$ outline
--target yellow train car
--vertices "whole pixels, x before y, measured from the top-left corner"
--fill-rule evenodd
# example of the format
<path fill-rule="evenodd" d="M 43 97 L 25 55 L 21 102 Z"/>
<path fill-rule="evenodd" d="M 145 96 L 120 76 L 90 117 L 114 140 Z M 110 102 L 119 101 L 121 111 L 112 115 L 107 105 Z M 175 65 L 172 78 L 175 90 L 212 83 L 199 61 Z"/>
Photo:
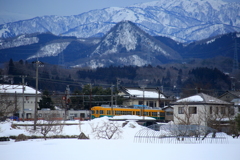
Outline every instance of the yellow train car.
<path fill-rule="evenodd" d="M 92 119 L 101 117 L 106 116 L 110 117 L 124 115 L 132 115 L 143 116 L 152 117 L 156 119 L 156 120 L 163 121 L 165 120 L 165 111 L 164 111 L 160 109 L 153 109 L 148 107 L 144 107 L 144 109 L 137 107 L 136 106 L 131 108 L 121 107 L 107 107 L 99 106 L 95 106 L 91 108 L 92 114 Z"/>

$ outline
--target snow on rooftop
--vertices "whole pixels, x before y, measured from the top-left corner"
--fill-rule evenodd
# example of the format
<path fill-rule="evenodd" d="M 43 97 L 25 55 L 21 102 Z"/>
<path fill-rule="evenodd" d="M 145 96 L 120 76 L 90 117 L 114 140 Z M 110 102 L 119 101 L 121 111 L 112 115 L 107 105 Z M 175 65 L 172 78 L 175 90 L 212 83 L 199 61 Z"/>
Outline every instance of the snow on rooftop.
<path fill-rule="evenodd" d="M 14 92 L 18 93 L 22 93 L 23 92 L 22 88 L 23 90 L 23 86 L 21 85 L 17 85 L 3 84 L 4 85 L 0 85 L 0 93 L 16 93 Z M 27 94 L 35 94 L 36 92 L 36 90 L 35 89 L 28 86 L 25 86 L 25 88 L 24 93 Z M 38 94 L 42 93 L 38 91 Z"/>
<path fill-rule="evenodd" d="M 178 100 L 176 101 L 179 102 L 202 102 L 203 100 L 203 98 L 199 95 L 195 95 L 190 97 L 189 97 Z"/>
<path fill-rule="evenodd" d="M 144 91 L 144 97 L 147 98 L 158 98 L 159 97 L 159 93 L 157 91 L 153 92 L 155 91 L 146 91 L 148 90 Z M 143 97 L 143 90 L 131 89 L 127 89 L 127 90 L 129 94 L 134 96 L 135 95 L 137 97 Z M 162 94 L 160 94 L 160 98 L 164 98 L 166 97 Z"/>

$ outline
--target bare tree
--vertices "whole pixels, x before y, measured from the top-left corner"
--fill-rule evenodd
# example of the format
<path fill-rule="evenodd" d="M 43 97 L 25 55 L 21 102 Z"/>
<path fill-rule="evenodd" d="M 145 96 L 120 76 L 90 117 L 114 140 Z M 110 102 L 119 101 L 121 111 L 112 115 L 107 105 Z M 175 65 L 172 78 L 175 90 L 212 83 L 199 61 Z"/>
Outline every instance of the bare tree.
<path fill-rule="evenodd" d="M 117 139 L 121 137 L 122 129 L 121 130 L 122 126 L 118 123 L 113 121 L 104 121 L 100 123 L 91 123 L 90 125 L 92 129 L 92 132 L 95 138 L 100 139 Z"/>
<path fill-rule="evenodd" d="M 198 111 L 196 106 L 190 106 L 184 103 L 183 104 L 178 106 L 177 110 L 174 114 L 175 119 L 176 119 L 178 124 L 185 125 L 196 124 L 200 125 L 201 123 L 201 119 L 197 114 Z"/>
<path fill-rule="evenodd" d="M 49 113 L 44 113 L 43 118 L 43 120 L 38 120 L 37 123 L 37 128 L 36 130 L 28 129 L 29 132 L 35 133 L 39 133 L 43 135 L 45 140 L 46 140 L 47 136 L 49 133 L 56 134 L 60 134 L 62 132 L 64 125 L 62 121 L 57 119 L 58 115 L 58 113 L 56 112 L 52 113 L 54 112 L 47 112 Z"/>
<path fill-rule="evenodd" d="M 1 94 L 0 97 L 0 117 L 5 117 L 10 115 L 14 115 L 14 112 L 15 114 L 18 110 L 18 103 L 16 95 L 11 97 L 9 94 L 3 93 L 5 94 Z"/>

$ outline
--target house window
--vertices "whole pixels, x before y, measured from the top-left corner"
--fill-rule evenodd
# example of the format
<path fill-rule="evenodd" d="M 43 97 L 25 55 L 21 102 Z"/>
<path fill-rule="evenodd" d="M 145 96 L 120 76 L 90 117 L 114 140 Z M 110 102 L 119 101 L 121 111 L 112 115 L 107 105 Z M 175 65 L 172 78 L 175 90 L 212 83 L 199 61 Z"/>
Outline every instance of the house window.
<path fill-rule="evenodd" d="M 166 112 L 166 115 L 171 116 L 174 114 L 171 112 Z"/>
<path fill-rule="evenodd" d="M 197 114 L 197 107 L 189 107 L 189 113 L 192 114 Z"/>
<path fill-rule="evenodd" d="M 143 104 L 143 101 L 138 101 L 138 104 L 141 105 Z"/>
<path fill-rule="evenodd" d="M 221 107 L 221 114 L 224 115 L 225 115 L 225 107 Z"/>
<path fill-rule="evenodd" d="M 216 114 L 220 113 L 219 112 L 218 107 L 216 107 Z"/>
<path fill-rule="evenodd" d="M 184 107 L 178 107 L 178 114 L 184 114 Z"/>
<path fill-rule="evenodd" d="M 210 106 L 210 114 L 212 114 L 212 106 Z"/>
<path fill-rule="evenodd" d="M 150 107 L 154 107 L 154 102 L 153 101 L 149 101 L 148 107 L 149 106 Z"/>
<path fill-rule="evenodd" d="M 234 107 L 230 107 L 228 112 L 229 112 L 230 115 L 234 115 Z"/>
<path fill-rule="evenodd" d="M 82 118 L 85 118 L 85 113 L 80 113 L 80 117 Z"/>

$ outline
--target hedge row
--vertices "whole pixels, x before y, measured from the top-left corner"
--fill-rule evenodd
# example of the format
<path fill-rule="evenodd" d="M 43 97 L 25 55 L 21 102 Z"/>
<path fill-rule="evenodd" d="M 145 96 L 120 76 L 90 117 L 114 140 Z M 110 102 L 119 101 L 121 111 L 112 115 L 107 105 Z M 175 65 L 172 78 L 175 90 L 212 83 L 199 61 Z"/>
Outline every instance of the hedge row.
<path fill-rule="evenodd" d="M 54 135 L 52 136 L 48 136 L 46 137 L 47 139 L 62 138 L 78 138 L 78 135 Z M 31 136 L 24 136 L 28 139 L 43 139 L 44 137 L 43 136 L 39 136 L 33 135 Z M 9 136 L 10 139 L 15 139 L 16 140 L 18 136 Z"/>

